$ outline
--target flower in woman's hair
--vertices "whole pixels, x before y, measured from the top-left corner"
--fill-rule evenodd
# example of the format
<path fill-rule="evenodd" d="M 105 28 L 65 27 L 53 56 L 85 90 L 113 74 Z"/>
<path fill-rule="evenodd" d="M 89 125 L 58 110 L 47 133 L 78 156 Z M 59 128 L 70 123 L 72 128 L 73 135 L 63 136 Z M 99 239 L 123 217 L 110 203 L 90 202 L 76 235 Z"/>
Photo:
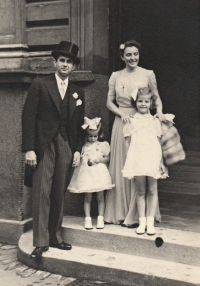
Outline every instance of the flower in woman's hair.
<path fill-rule="evenodd" d="M 122 51 L 125 47 L 125 45 L 123 44 L 122 45 L 121 43 L 120 48 Z"/>

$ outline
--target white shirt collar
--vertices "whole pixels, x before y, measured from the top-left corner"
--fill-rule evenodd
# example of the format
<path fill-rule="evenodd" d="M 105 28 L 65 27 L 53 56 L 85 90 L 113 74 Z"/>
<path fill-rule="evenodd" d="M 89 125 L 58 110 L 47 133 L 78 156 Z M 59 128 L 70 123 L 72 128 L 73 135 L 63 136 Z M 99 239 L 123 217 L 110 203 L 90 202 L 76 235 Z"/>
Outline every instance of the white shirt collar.
<path fill-rule="evenodd" d="M 64 80 L 63 80 L 55 73 L 56 80 L 58 85 L 59 86 L 61 82 L 64 82 L 67 87 L 68 85 L 69 80 L 68 77 Z"/>
<path fill-rule="evenodd" d="M 67 89 L 69 81 L 68 77 L 64 80 L 62 80 L 55 72 L 55 76 L 57 83 L 57 84 L 60 94 L 62 98 L 63 99 Z M 61 83 L 65 82 L 63 83 L 65 83 L 64 86 L 64 94 L 62 94 L 61 85 Z"/>

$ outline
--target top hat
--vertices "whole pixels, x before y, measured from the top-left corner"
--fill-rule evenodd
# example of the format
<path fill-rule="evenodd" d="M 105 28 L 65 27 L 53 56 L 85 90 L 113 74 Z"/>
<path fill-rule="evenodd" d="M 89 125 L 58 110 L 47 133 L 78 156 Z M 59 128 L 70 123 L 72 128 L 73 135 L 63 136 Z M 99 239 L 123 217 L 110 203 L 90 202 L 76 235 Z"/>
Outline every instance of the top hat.
<path fill-rule="evenodd" d="M 80 63 L 80 59 L 77 56 L 79 50 L 78 46 L 70 42 L 66 41 L 61 41 L 57 48 L 57 49 L 52 51 L 52 55 L 55 59 L 56 58 L 61 55 L 71 58 L 75 64 L 79 64 Z"/>

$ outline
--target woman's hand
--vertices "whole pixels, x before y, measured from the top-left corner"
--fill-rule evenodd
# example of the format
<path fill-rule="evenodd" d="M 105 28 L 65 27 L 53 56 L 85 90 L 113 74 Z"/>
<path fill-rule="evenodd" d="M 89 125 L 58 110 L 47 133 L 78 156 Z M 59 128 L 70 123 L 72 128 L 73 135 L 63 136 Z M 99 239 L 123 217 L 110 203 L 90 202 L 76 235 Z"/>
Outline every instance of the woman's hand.
<path fill-rule="evenodd" d="M 131 123 L 131 116 L 127 114 L 123 114 L 125 115 L 121 115 L 121 119 L 123 123 Z"/>
<path fill-rule="evenodd" d="M 155 116 L 162 122 L 166 122 L 166 119 L 164 114 L 159 112 L 159 114 L 158 112 Z"/>

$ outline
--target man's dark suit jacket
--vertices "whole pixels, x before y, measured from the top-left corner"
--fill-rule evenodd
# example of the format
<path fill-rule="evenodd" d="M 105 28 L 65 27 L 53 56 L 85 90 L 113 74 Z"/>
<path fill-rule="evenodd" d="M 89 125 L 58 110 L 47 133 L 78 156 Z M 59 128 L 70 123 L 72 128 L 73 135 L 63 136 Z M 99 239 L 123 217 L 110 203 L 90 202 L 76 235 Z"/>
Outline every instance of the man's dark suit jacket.
<path fill-rule="evenodd" d="M 39 160 L 48 145 L 58 133 L 60 122 L 60 116 L 61 112 L 60 107 L 61 102 L 60 95 L 57 85 L 55 74 L 41 79 L 38 78 L 34 80 L 29 90 L 22 114 L 22 151 L 25 152 L 32 150 L 34 150 Z M 67 130 L 69 145 L 73 153 L 77 151 L 81 152 L 83 137 L 83 131 L 81 127 L 84 120 L 84 95 L 82 89 L 70 81 L 69 82 L 66 95 L 68 98 L 68 115 Z"/>

